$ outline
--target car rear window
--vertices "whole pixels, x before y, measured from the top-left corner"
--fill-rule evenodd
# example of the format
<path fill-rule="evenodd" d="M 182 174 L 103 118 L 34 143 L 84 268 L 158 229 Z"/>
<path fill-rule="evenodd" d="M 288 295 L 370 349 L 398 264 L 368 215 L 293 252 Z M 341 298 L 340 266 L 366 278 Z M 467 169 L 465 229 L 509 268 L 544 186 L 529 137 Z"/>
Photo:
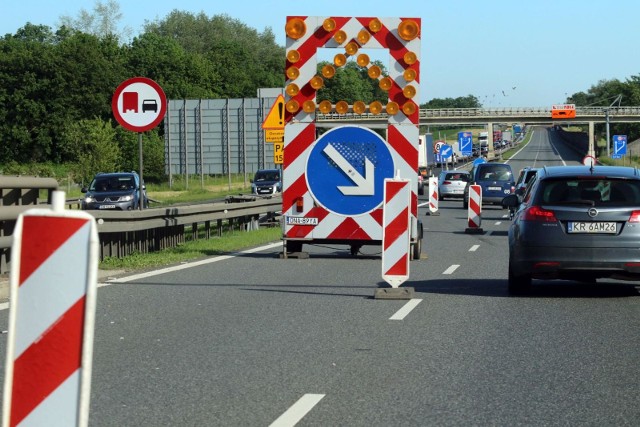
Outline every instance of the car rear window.
<path fill-rule="evenodd" d="M 462 181 L 466 182 L 470 181 L 470 175 L 466 173 L 447 173 L 445 176 L 445 180 L 454 181 Z"/>
<path fill-rule="evenodd" d="M 512 181 L 512 171 L 510 166 L 502 164 L 497 164 L 493 165 L 487 165 L 478 170 L 479 174 L 477 178 L 478 181 Z"/>
<path fill-rule="evenodd" d="M 595 206 L 611 206 L 640 205 L 640 181 L 632 180 L 602 178 L 594 179 L 570 179 L 547 180 L 541 183 L 541 202 L 547 204 L 583 204 Z"/>
<path fill-rule="evenodd" d="M 279 179 L 279 172 L 275 171 L 258 171 L 255 176 L 255 180 L 256 182 L 265 181 L 278 181 Z"/>

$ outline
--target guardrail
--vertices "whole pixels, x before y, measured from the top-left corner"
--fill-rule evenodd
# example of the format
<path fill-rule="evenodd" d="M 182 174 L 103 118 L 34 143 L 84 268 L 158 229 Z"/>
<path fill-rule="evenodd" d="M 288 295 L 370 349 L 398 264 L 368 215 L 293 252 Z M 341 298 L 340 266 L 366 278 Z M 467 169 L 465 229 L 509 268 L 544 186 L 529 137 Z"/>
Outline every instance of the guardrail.
<path fill-rule="evenodd" d="M 221 236 L 225 230 L 252 230 L 258 228 L 261 223 L 271 225 L 279 224 L 278 215 L 282 206 L 282 197 L 261 198 L 257 196 L 227 197 L 224 202 L 206 203 L 195 205 L 152 208 L 140 211 L 115 212 L 111 211 L 87 211 L 95 217 L 100 240 L 100 259 L 107 257 L 124 257 L 136 252 L 148 253 L 176 246 L 188 240 Z M 30 205 L 8 206 L 0 206 L 0 274 L 6 274 L 10 268 L 10 252 L 13 230 L 18 216 L 23 212 L 34 207 L 35 203 Z M 50 197 L 48 202 L 36 206 L 40 208 L 51 208 Z M 0 187 L 7 183 L 0 176 Z M 21 181 L 23 188 L 26 181 Z"/>

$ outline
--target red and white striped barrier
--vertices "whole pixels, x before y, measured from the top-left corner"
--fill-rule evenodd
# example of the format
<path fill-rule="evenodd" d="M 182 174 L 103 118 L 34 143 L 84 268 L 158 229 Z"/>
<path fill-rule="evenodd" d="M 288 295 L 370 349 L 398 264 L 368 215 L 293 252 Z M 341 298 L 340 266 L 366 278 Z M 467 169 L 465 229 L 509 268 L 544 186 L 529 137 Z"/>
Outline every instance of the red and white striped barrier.
<path fill-rule="evenodd" d="M 53 209 L 31 209 L 18 217 L 14 233 L 10 279 L 11 295 L 3 406 L 3 426 L 28 425 L 44 425 L 87 426 L 88 418 L 95 309 L 99 241 L 94 217 L 85 212 L 64 210 L 64 192 L 53 192 Z"/>
<path fill-rule="evenodd" d="M 429 215 L 438 215 L 439 203 L 439 198 L 438 177 L 428 177 L 429 199 Z"/>
<path fill-rule="evenodd" d="M 482 200 L 482 189 L 480 185 L 473 184 L 469 186 L 468 216 L 468 226 L 465 231 L 468 233 L 482 233 L 481 222 Z"/>
<path fill-rule="evenodd" d="M 411 191 L 410 180 L 396 178 L 392 179 L 386 178 L 384 183 L 383 228 L 382 243 L 383 247 L 382 258 L 382 278 L 393 288 L 397 288 L 408 279 L 409 275 L 410 225 L 411 211 L 410 213 Z"/>

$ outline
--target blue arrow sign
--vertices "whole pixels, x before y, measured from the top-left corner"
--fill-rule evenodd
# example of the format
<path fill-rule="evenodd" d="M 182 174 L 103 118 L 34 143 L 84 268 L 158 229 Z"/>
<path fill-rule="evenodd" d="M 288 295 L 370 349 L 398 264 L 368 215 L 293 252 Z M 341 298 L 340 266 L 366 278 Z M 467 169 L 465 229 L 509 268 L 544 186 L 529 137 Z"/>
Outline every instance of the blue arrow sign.
<path fill-rule="evenodd" d="M 614 155 L 626 155 L 627 153 L 627 136 L 625 135 L 615 135 L 613 136 L 614 148 Z"/>
<path fill-rule="evenodd" d="M 453 153 L 452 147 L 449 145 L 446 144 L 441 146 L 439 154 L 440 154 L 441 158 L 446 160 L 447 159 L 451 157 Z"/>
<path fill-rule="evenodd" d="M 458 135 L 459 151 L 465 156 L 472 156 L 472 132 L 459 132 Z"/>
<path fill-rule="evenodd" d="M 345 126 L 335 128 L 325 133 L 317 140 L 308 157 L 306 168 L 306 176 L 309 189 L 317 203 L 332 212 L 344 215 L 358 215 L 370 212 L 379 206 L 383 201 L 384 179 L 394 177 L 394 166 L 392 154 L 384 140 L 376 133 L 366 128 L 355 126 Z"/>

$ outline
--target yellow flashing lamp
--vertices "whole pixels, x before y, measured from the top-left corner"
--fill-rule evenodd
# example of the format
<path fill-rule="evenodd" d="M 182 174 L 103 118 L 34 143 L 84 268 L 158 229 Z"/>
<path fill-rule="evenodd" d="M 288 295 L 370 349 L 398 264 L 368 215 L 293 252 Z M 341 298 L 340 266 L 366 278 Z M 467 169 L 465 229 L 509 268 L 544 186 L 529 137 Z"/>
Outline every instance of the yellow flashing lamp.
<path fill-rule="evenodd" d="M 357 38 L 358 42 L 362 45 L 364 45 L 370 40 L 371 34 L 365 28 L 358 33 Z"/>
<path fill-rule="evenodd" d="M 362 67 L 366 67 L 369 63 L 370 61 L 369 56 L 366 54 L 363 53 L 358 55 L 356 61 L 358 65 Z"/>
<path fill-rule="evenodd" d="M 319 109 L 321 113 L 325 114 L 329 114 L 327 113 L 331 112 L 332 106 L 331 102 L 327 100 L 322 100 L 318 106 L 318 110 Z"/>
<path fill-rule="evenodd" d="M 300 54 L 297 50 L 293 49 L 293 50 L 288 51 L 286 56 L 288 61 L 293 64 L 294 63 L 298 62 L 300 59 Z"/>
<path fill-rule="evenodd" d="M 305 102 L 304 100 L 302 107 L 303 111 L 307 113 L 311 113 L 315 111 L 316 107 L 316 105 L 314 101 L 310 100 L 306 100 Z"/>
<path fill-rule="evenodd" d="M 345 65 L 347 61 L 347 59 L 345 55 L 341 53 L 337 54 L 336 54 L 334 58 L 334 64 L 339 67 L 341 67 Z"/>
<path fill-rule="evenodd" d="M 368 72 L 369 77 L 373 79 L 377 79 L 381 74 L 381 70 L 379 66 L 375 65 L 369 67 Z"/>
<path fill-rule="evenodd" d="M 406 98 L 411 99 L 416 96 L 416 88 L 412 85 L 408 85 L 403 88 L 403 94 Z"/>
<path fill-rule="evenodd" d="M 373 18 L 369 23 L 368 25 L 369 29 L 372 33 L 376 33 L 381 30 L 382 26 L 382 23 L 377 18 Z"/>
<path fill-rule="evenodd" d="M 292 99 L 287 102 L 285 106 L 286 110 L 290 113 L 297 113 L 300 108 L 299 102 L 294 99 Z"/>
<path fill-rule="evenodd" d="M 327 64 L 323 66 L 321 71 L 323 76 L 326 78 L 330 79 L 331 78 L 335 75 L 335 69 L 332 65 L 328 64 Z"/>
<path fill-rule="evenodd" d="M 403 74 L 404 79 L 408 82 L 414 81 L 417 76 L 417 72 L 413 69 L 409 68 L 404 71 Z"/>
<path fill-rule="evenodd" d="M 333 38 L 338 44 L 342 44 L 347 38 L 345 31 L 341 30 L 340 30 L 336 32 Z"/>
<path fill-rule="evenodd" d="M 357 52 L 359 48 L 358 44 L 354 42 L 350 42 L 346 45 L 345 50 L 349 55 L 355 55 Z"/>
<path fill-rule="evenodd" d="M 302 38 L 306 33 L 306 23 L 300 18 L 292 18 L 286 23 L 285 30 L 287 36 L 295 40 Z"/>
<path fill-rule="evenodd" d="M 349 109 L 348 103 L 345 101 L 338 101 L 335 108 L 337 113 L 340 114 L 344 114 L 348 112 L 348 107 Z"/>
<path fill-rule="evenodd" d="M 317 75 L 310 80 L 310 84 L 313 89 L 317 90 L 323 87 L 324 83 L 323 78 Z"/>
<path fill-rule="evenodd" d="M 413 115 L 416 111 L 416 104 L 413 102 L 405 102 L 407 103 L 403 104 L 402 109 L 403 113 L 408 116 Z"/>
<path fill-rule="evenodd" d="M 403 55 L 403 59 L 406 64 L 408 65 L 412 65 L 416 63 L 417 61 L 417 56 L 414 52 L 408 51 Z"/>
<path fill-rule="evenodd" d="M 366 108 L 366 104 L 362 101 L 356 101 L 353 105 L 353 112 L 357 114 L 362 114 L 365 112 Z"/>
<path fill-rule="evenodd" d="M 380 90 L 381 89 L 385 91 L 389 91 L 390 90 L 392 86 L 392 82 L 391 78 L 387 76 L 387 77 L 382 78 L 379 83 Z"/>
<path fill-rule="evenodd" d="M 381 113 L 382 111 L 382 104 L 378 101 L 374 101 L 369 104 L 369 110 L 372 114 L 376 115 Z"/>
<path fill-rule="evenodd" d="M 335 20 L 331 18 L 328 18 L 324 20 L 322 26 L 327 32 L 331 32 L 332 31 L 336 28 L 336 24 Z"/>
<path fill-rule="evenodd" d="M 300 73 L 299 69 L 293 65 L 286 70 L 286 74 L 287 76 L 290 80 L 294 80 L 297 79 Z"/>
<path fill-rule="evenodd" d="M 419 27 L 416 21 L 410 19 L 406 19 L 401 22 L 398 27 L 398 34 L 403 40 L 410 41 L 418 37 L 419 33 Z"/>
<path fill-rule="evenodd" d="M 392 101 L 386 105 L 386 110 L 387 114 L 392 115 L 393 115 L 397 114 L 399 110 L 399 106 L 396 102 Z"/>
<path fill-rule="evenodd" d="M 294 83 L 290 83 L 292 84 L 287 85 L 285 90 L 288 96 L 292 97 L 296 96 L 299 92 L 299 86 Z"/>

